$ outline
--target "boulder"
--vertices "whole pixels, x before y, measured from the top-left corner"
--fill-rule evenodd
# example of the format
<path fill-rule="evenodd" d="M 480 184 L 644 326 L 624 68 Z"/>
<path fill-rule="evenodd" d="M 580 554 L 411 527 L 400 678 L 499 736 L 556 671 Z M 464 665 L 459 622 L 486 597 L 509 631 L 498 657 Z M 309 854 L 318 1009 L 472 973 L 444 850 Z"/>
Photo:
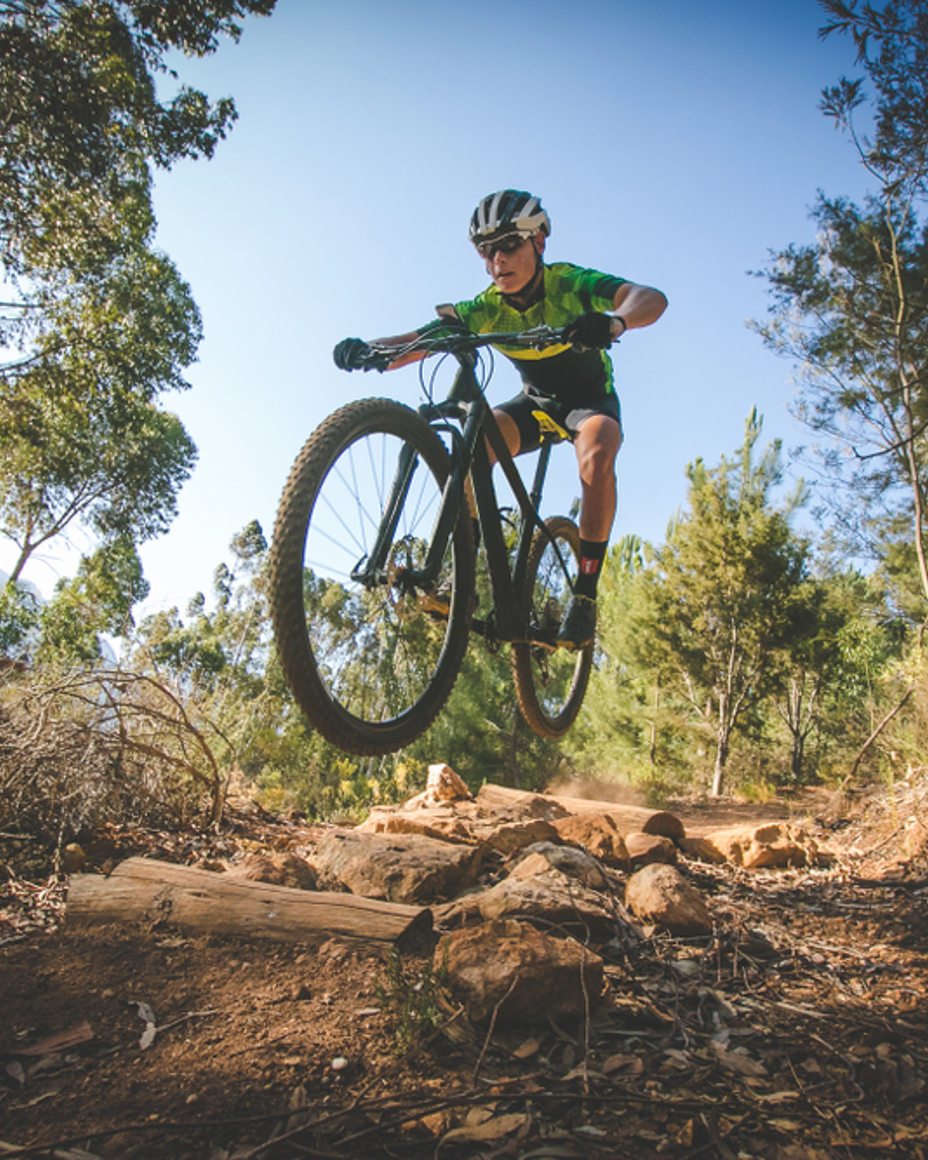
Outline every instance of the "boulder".
<path fill-rule="evenodd" d="M 588 929 L 595 937 L 608 939 L 614 935 L 616 920 L 603 893 L 589 888 L 578 881 L 553 868 L 542 854 L 531 854 L 516 865 L 508 877 L 488 890 L 476 895 L 476 907 L 483 920 L 490 922 L 498 920 L 513 919 L 557 925 L 569 931 L 584 935 Z"/>
<path fill-rule="evenodd" d="M 658 811 L 651 815 L 641 828 L 641 832 L 651 835 L 663 836 L 678 844 L 686 837 L 685 829 L 681 820 L 675 815 L 666 811 Z"/>
<path fill-rule="evenodd" d="M 551 823 L 540 817 L 528 820 L 513 822 L 505 822 L 499 825 L 489 825 L 485 823 L 475 823 L 471 828 L 471 834 L 490 848 L 504 855 L 509 856 L 537 842 L 558 840 L 557 830 Z"/>
<path fill-rule="evenodd" d="M 646 866 L 631 876 L 626 888 L 624 904 L 644 923 L 659 926 L 676 935 L 686 936 L 711 933 L 713 926 L 711 915 L 699 892 L 688 883 L 676 868 L 665 864 L 656 863 Z"/>
<path fill-rule="evenodd" d="M 707 840 L 726 861 L 746 869 L 777 868 L 808 865 L 816 860 L 817 846 L 813 840 L 791 829 L 787 824 L 770 823 L 763 826 L 722 830 L 708 835 Z"/>
<path fill-rule="evenodd" d="M 615 822 L 609 814 L 585 814 L 559 819 L 552 824 L 562 842 L 578 844 L 606 865 L 627 871 L 630 865 L 628 850 Z"/>
<path fill-rule="evenodd" d="M 448 900 L 475 884 L 481 868 L 481 850 L 476 847 L 444 842 L 414 834 L 374 834 L 352 830 L 333 830 L 323 836 L 317 846 L 313 860 L 316 867 L 338 879 L 350 892 L 364 897 L 414 905 L 427 905 Z"/>
<path fill-rule="evenodd" d="M 709 839 L 701 837 L 684 837 L 679 844 L 681 852 L 687 857 L 694 860 L 712 864 L 724 864 L 726 860 L 725 856 Z"/>
<path fill-rule="evenodd" d="M 584 1016 L 588 1003 L 594 1003 L 603 990 L 603 960 L 574 941 L 554 938 L 518 921 L 496 921 L 475 928 L 456 931 L 442 939 L 435 952 L 435 962 L 447 970 L 447 986 L 456 999 L 464 1004 L 467 1016 L 472 1022 L 484 1022 L 490 1018 L 498 1004 L 497 1025 L 542 1023 L 550 1015 L 555 1021 Z"/>
<path fill-rule="evenodd" d="M 631 868 L 635 870 L 653 863 L 675 864 L 677 857 L 677 850 L 672 840 L 666 837 L 658 835 L 641 833 L 627 834 L 624 839 L 628 854 Z"/>
<path fill-rule="evenodd" d="M 417 815 L 410 815 L 399 813 L 378 819 L 379 825 L 370 832 L 392 834 L 417 834 L 437 840 L 452 843 L 474 844 L 474 839 L 471 829 L 465 821 L 457 817 L 437 815 L 437 811 L 423 811 Z"/>

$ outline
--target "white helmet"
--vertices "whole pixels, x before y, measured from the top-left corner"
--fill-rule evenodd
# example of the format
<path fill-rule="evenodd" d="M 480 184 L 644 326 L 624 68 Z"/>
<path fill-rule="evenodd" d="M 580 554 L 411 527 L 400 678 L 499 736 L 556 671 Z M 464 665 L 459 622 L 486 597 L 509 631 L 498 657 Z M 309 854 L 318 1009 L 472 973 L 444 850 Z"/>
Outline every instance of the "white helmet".
<path fill-rule="evenodd" d="M 528 237 L 540 231 L 546 236 L 551 232 L 550 220 L 539 199 L 528 192 L 507 189 L 485 196 L 478 205 L 472 216 L 469 229 L 469 238 L 476 245 L 512 233 L 519 233 Z"/>

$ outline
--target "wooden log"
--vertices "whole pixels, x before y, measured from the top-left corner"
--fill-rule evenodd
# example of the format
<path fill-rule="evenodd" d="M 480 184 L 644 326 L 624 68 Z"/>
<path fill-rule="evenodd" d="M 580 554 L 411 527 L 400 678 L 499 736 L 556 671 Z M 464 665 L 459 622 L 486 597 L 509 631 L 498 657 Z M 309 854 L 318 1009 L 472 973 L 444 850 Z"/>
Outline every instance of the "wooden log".
<path fill-rule="evenodd" d="M 138 857 L 120 862 L 109 877 L 86 874 L 72 876 L 65 915 L 69 923 L 102 923 L 136 921 L 152 924 L 160 922 L 197 931 L 298 943 L 319 943 L 332 936 L 369 943 L 388 944 L 432 930 L 432 915 L 429 909 L 368 899 L 345 893 L 313 892 L 238 879 L 228 879 L 226 875 Z"/>
<path fill-rule="evenodd" d="M 644 832 L 666 836 L 677 842 L 685 836 L 683 824 L 675 815 L 635 805 L 554 794 L 533 794 L 486 782 L 481 788 L 477 797 L 478 806 L 495 811 L 528 811 L 534 816 L 547 816 L 550 821 L 566 815 L 605 814 L 612 818 L 623 837 L 632 832 Z"/>

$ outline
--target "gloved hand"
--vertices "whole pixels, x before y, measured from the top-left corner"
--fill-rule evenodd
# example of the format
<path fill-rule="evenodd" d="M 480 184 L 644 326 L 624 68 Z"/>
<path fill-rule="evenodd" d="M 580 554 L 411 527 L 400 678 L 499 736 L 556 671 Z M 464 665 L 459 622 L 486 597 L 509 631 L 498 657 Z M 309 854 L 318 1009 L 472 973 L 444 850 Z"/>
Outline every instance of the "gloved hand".
<path fill-rule="evenodd" d="M 563 333 L 564 341 L 586 348 L 606 349 L 614 342 L 612 326 L 613 318 L 610 314 L 591 312 L 579 316 L 566 326 Z"/>
<path fill-rule="evenodd" d="M 392 360 L 389 355 L 379 353 L 375 354 L 369 344 L 358 338 L 346 338 L 336 345 L 333 352 L 333 358 L 336 366 L 343 370 L 350 371 L 361 369 L 383 371 Z"/>

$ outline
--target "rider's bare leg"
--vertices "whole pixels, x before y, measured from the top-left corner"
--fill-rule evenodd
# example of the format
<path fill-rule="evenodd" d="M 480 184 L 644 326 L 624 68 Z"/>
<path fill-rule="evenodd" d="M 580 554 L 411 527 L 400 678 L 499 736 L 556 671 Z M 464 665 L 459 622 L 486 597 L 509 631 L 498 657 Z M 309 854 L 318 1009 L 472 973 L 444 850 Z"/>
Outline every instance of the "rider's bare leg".
<path fill-rule="evenodd" d="M 615 469 L 615 459 L 621 443 L 621 428 L 613 418 L 601 414 L 588 417 L 580 426 L 574 441 L 580 475 L 582 493 L 580 519 L 580 565 L 574 591 L 577 596 L 595 600 L 599 580 L 617 505 L 617 491 Z"/>
<path fill-rule="evenodd" d="M 611 416 L 596 414 L 585 419 L 579 428 L 574 440 L 581 484 L 580 535 L 582 539 L 594 542 L 608 541 L 617 508 L 617 492 L 615 462 L 622 440 L 621 427 Z"/>

